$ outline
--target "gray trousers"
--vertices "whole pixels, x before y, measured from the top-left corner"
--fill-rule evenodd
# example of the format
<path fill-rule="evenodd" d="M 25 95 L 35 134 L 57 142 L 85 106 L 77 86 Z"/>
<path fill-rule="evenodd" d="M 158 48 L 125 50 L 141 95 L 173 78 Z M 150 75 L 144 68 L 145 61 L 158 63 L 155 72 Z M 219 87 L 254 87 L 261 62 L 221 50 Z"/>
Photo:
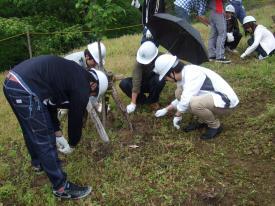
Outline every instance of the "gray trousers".
<path fill-rule="evenodd" d="M 209 57 L 215 57 L 216 59 L 220 59 L 224 58 L 224 55 L 225 51 L 224 46 L 226 38 L 226 21 L 224 15 L 225 14 L 221 14 L 214 12 L 216 11 L 212 11 L 210 17 L 210 25 L 211 27 L 208 42 L 208 49 Z"/>

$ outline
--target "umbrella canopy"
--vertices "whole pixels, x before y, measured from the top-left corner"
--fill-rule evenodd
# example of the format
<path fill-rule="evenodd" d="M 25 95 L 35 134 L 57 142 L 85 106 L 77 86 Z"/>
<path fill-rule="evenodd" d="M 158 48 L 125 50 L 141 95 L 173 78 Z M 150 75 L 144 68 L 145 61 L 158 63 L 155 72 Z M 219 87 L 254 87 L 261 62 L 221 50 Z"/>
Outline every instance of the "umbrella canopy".
<path fill-rule="evenodd" d="M 168 50 L 171 54 L 175 55 L 179 58 L 185 60 L 194 64 L 200 64 L 204 62 L 208 61 L 208 55 L 202 39 L 199 32 L 190 25 L 186 20 L 176 17 L 172 15 L 163 13 L 159 13 L 151 17 L 147 25 L 153 36 L 158 42 L 161 45 Z"/>

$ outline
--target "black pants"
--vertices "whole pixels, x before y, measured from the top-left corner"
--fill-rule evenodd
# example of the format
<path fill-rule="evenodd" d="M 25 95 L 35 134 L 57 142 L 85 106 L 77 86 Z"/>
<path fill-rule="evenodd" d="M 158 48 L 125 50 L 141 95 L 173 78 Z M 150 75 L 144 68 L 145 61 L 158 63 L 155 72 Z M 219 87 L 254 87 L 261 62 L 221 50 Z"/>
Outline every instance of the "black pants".
<path fill-rule="evenodd" d="M 262 57 L 266 57 L 268 55 L 265 51 L 261 46 L 260 43 L 259 45 L 256 49 L 256 53 L 257 51 L 258 55 L 264 56 Z M 248 42 L 249 47 L 250 46 L 254 43 L 254 37 L 250 37 L 252 38 L 248 39 L 247 44 Z"/>
<path fill-rule="evenodd" d="M 234 41 L 232 42 L 225 42 L 225 47 L 228 47 L 232 50 L 236 48 L 240 41 L 242 37 L 242 34 L 240 33 L 233 33 L 234 39 Z"/>
<path fill-rule="evenodd" d="M 150 104 L 155 103 L 159 101 L 159 97 L 161 92 L 165 85 L 165 80 L 159 81 L 159 76 L 157 75 L 152 75 L 151 77 L 147 79 L 143 79 L 141 85 L 140 92 L 138 95 L 137 100 L 137 104 Z M 129 78 L 122 79 L 119 85 L 121 89 L 127 96 L 131 98 L 132 96 L 132 89 L 133 87 L 132 82 L 132 78 L 129 77 Z M 147 93 L 148 93 L 148 97 L 144 94 Z"/>

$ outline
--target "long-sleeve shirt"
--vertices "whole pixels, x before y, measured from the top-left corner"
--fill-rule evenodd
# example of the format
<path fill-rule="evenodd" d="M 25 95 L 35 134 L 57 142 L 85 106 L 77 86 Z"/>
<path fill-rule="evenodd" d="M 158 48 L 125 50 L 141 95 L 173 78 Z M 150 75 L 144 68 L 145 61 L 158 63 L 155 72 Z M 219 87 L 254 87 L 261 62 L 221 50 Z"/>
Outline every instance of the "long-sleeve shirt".
<path fill-rule="evenodd" d="M 207 1 L 205 0 L 175 0 L 174 3 L 177 6 L 182 8 L 190 15 L 192 11 L 196 11 L 198 16 L 201 16 L 205 14 L 207 5 Z"/>
<path fill-rule="evenodd" d="M 68 117 L 68 130 L 69 144 L 74 146 L 80 141 L 82 130 L 82 120 L 90 95 L 90 83 L 92 80 L 90 73 L 74 62 L 56 56 L 46 55 L 33 58 L 25 61 L 16 66 L 12 70 L 12 72 L 19 76 L 23 81 L 41 101 L 49 100 L 54 105 L 59 108 L 62 108 L 63 103 L 66 102 L 69 110 Z"/>
<path fill-rule="evenodd" d="M 253 35 L 254 35 L 254 41 L 252 45 L 247 48 L 245 52 L 244 52 L 246 56 L 250 54 L 254 51 L 255 51 L 258 46 L 261 45 L 261 46 L 265 51 L 267 54 L 268 56 L 274 49 L 275 51 L 275 38 L 272 33 L 272 32 L 262 25 L 257 25 Z"/>
<path fill-rule="evenodd" d="M 190 101 L 193 96 L 200 96 L 210 94 L 213 96 L 214 104 L 216 107 L 225 108 L 233 108 L 239 103 L 239 99 L 233 90 L 227 82 L 220 76 L 216 73 L 206 68 L 200 66 L 194 65 L 185 65 L 182 71 L 182 80 L 177 82 L 178 86 L 182 85 L 183 91 L 180 100 L 177 104 L 177 110 L 181 112 L 185 112 L 189 107 Z M 175 105 L 174 103 L 179 100 L 174 100 L 172 104 Z"/>

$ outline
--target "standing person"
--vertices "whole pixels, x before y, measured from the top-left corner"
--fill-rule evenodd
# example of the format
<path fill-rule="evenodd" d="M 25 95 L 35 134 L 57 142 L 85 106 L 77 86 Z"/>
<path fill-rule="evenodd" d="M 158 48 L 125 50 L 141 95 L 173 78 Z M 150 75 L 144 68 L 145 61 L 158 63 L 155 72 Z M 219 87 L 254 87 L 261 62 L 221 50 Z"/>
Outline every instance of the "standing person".
<path fill-rule="evenodd" d="M 238 50 L 237 52 L 236 48 L 240 41 L 242 37 L 242 34 L 240 33 L 239 26 L 237 19 L 234 14 L 235 14 L 235 8 L 231 5 L 227 5 L 225 9 L 226 13 L 225 12 L 227 27 L 227 36 L 225 44 L 225 48 L 226 50 L 234 53 L 238 53 Z"/>
<path fill-rule="evenodd" d="M 155 114 L 156 117 L 164 116 L 169 110 L 176 109 L 176 111 L 173 121 L 174 128 L 181 129 L 179 124 L 182 119 L 182 114 L 188 110 L 199 118 L 199 122 L 191 123 L 185 128 L 186 132 L 205 127 L 207 130 L 200 138 L 204 140 L 212 139 L 222 132 L 222 127 L 219 120 L 216 116 L 220 114 L 224 114 L 228 112 L 233 108 L 236 107 L 239 102 L 238 97 L 228 83 L 220 76 L 216 73 L 206 68 L 195 65 L 185 65 L 178 61 L 177 57 L 169 54 L 164 54 L 157 58 L 154 70 L 159 76 L 159 80 L 165 79 L 168 81 L 174 82 L 181 86 L 182 86 L 183 91 L 179 100 L 175 99 L 172 103 L 165 108 L 157 111 Z"/>
<path fill-rule="evenodd" d="M 250 34 L 251 38 L 247 42 L 249 46 L 245 51 L 245 52 L 239 57 L 243 59 L 250 55 L 252 52 L 256 51 L 258 54 L 258 60 L 262 60 L 273 54 L 275 54 L 275 38 L 271 31 L 270 31 L 265 27 L 263 25 L 259 25 L 256 23 L 256 19 L 252 16 L 246 16 L 243 21 L 243 25 L 245 32 Z"/>
<path fill-rule="evenodd" d="M 95 70 L 89 72 L 83 69 L 74 62 L 67 60 L 63 58 L 49 55 L 44 55 L 27 60 L 19 64 L 9 71 L 3 87 L 4 93 L 8 101 L 20 124 L 28 151 L 30 155 L 33 168 L 37 171 L 45 171 L 51 182 L 53 187 L 53 194 L 57 197 L 68 199 L 78 199 L 87 196 L 91 191 L 91 187 L 88 186 L 82 187 L 68 181 L 66 173 L 62 170 L 58 156 L 56 145 L 56 139 L 54 129 L 57 125 L 52 120 L 49 113 L 47 105 L 49 104 L 53 107 L 61 108 L 65 106 L 69 109 L 68 120 L 68 125 L 69 147 L 66 147 L 67 152 L 72 152 L 74 147 L 79 143 L 82 131 L 82 117 L 86 109 L 90 96 L 94 96 L 98 97 L 106 91 L 108 85 L 108 81 L 106 76 L 103 72 Z"/>
<path fill-rule="evenodd" d="M 210 21 L 210 27 L 211 25 L 208 41 L 208 46 L 209 60 L 227 64 L 231 62 L 231 61 L 225 58 L 225 49 L 224 47 L 227 34 L 226 29 L 226 23 L 223 6 L 223 1 L 221 0 L 210 0 L 209 5 L 210 10 L 211 8 Z"/>
<path fill-rule="evenodd" d="M 144 28 L 143 31 L 143 35 L 141 40 L 141 44 L 146 41 L 149 40 L 153 41 L 158 47 L 158 43 L 154 40 L 152 35 L 150 31 L 147 27 L 146 25 L 149 21 L 151 17 L 152 16 L 157 13 L 165 13 L 165 0 L 143 0 L 143 4 L 141 5 L 139 1 L 140 0 L 132 0 L 132 1 L 131 5 L 140 10 L 142 14 L 142 23 Z"/>
<path fill-rule="evenodd" d="M 206 11 L 207 5 L 207 0 L 175 0 L 174 2 L 175 8 L 175 12 L 177 17 L 185 19 L 187 22 L 191 23 L 191 12 L 194 11 L 198 14 L 197 15 L 196 18 L 201 22 L 207 26 L 209 25 L 209 23 L 208 19 L 204 16 Z"/>
<path fill-rule="evenodd" d="M 155 60 L 158 55 L 158 48 L 154 44 L 154 43 L 150 41 L 145 41 L 140 47 L 137 52 L 136 61 L 137 61 L 135 65 L 134 69 L 132 73 L 132 77 L 129 77 L 122 80 L 119 85 L 121 89 L 127 96 L 131 98 L 131 103 L 126 107 L 127 113 L 131 113 L 135 111 L 137 104 L 143 105 L 144 104 L 150 104 L 153 109 L 158 109 L 159 107 L 158 103 L 160 94 L 165 85 L 165 81 L 158 82 L 158 75 L 153 72 L 154 64 Z M 146 93 L 149 93 L 147 98 Z"/>
<path fill-rule="evenodd" d="M 242 3 L 242 0 L 230 0 L 228 1 L 235 9 L 235 14 L 238 19 L 241 22 L 239 23 L 243 23 L 243 20 L 246 15 L 246 12 L 244 7 Z"/>

